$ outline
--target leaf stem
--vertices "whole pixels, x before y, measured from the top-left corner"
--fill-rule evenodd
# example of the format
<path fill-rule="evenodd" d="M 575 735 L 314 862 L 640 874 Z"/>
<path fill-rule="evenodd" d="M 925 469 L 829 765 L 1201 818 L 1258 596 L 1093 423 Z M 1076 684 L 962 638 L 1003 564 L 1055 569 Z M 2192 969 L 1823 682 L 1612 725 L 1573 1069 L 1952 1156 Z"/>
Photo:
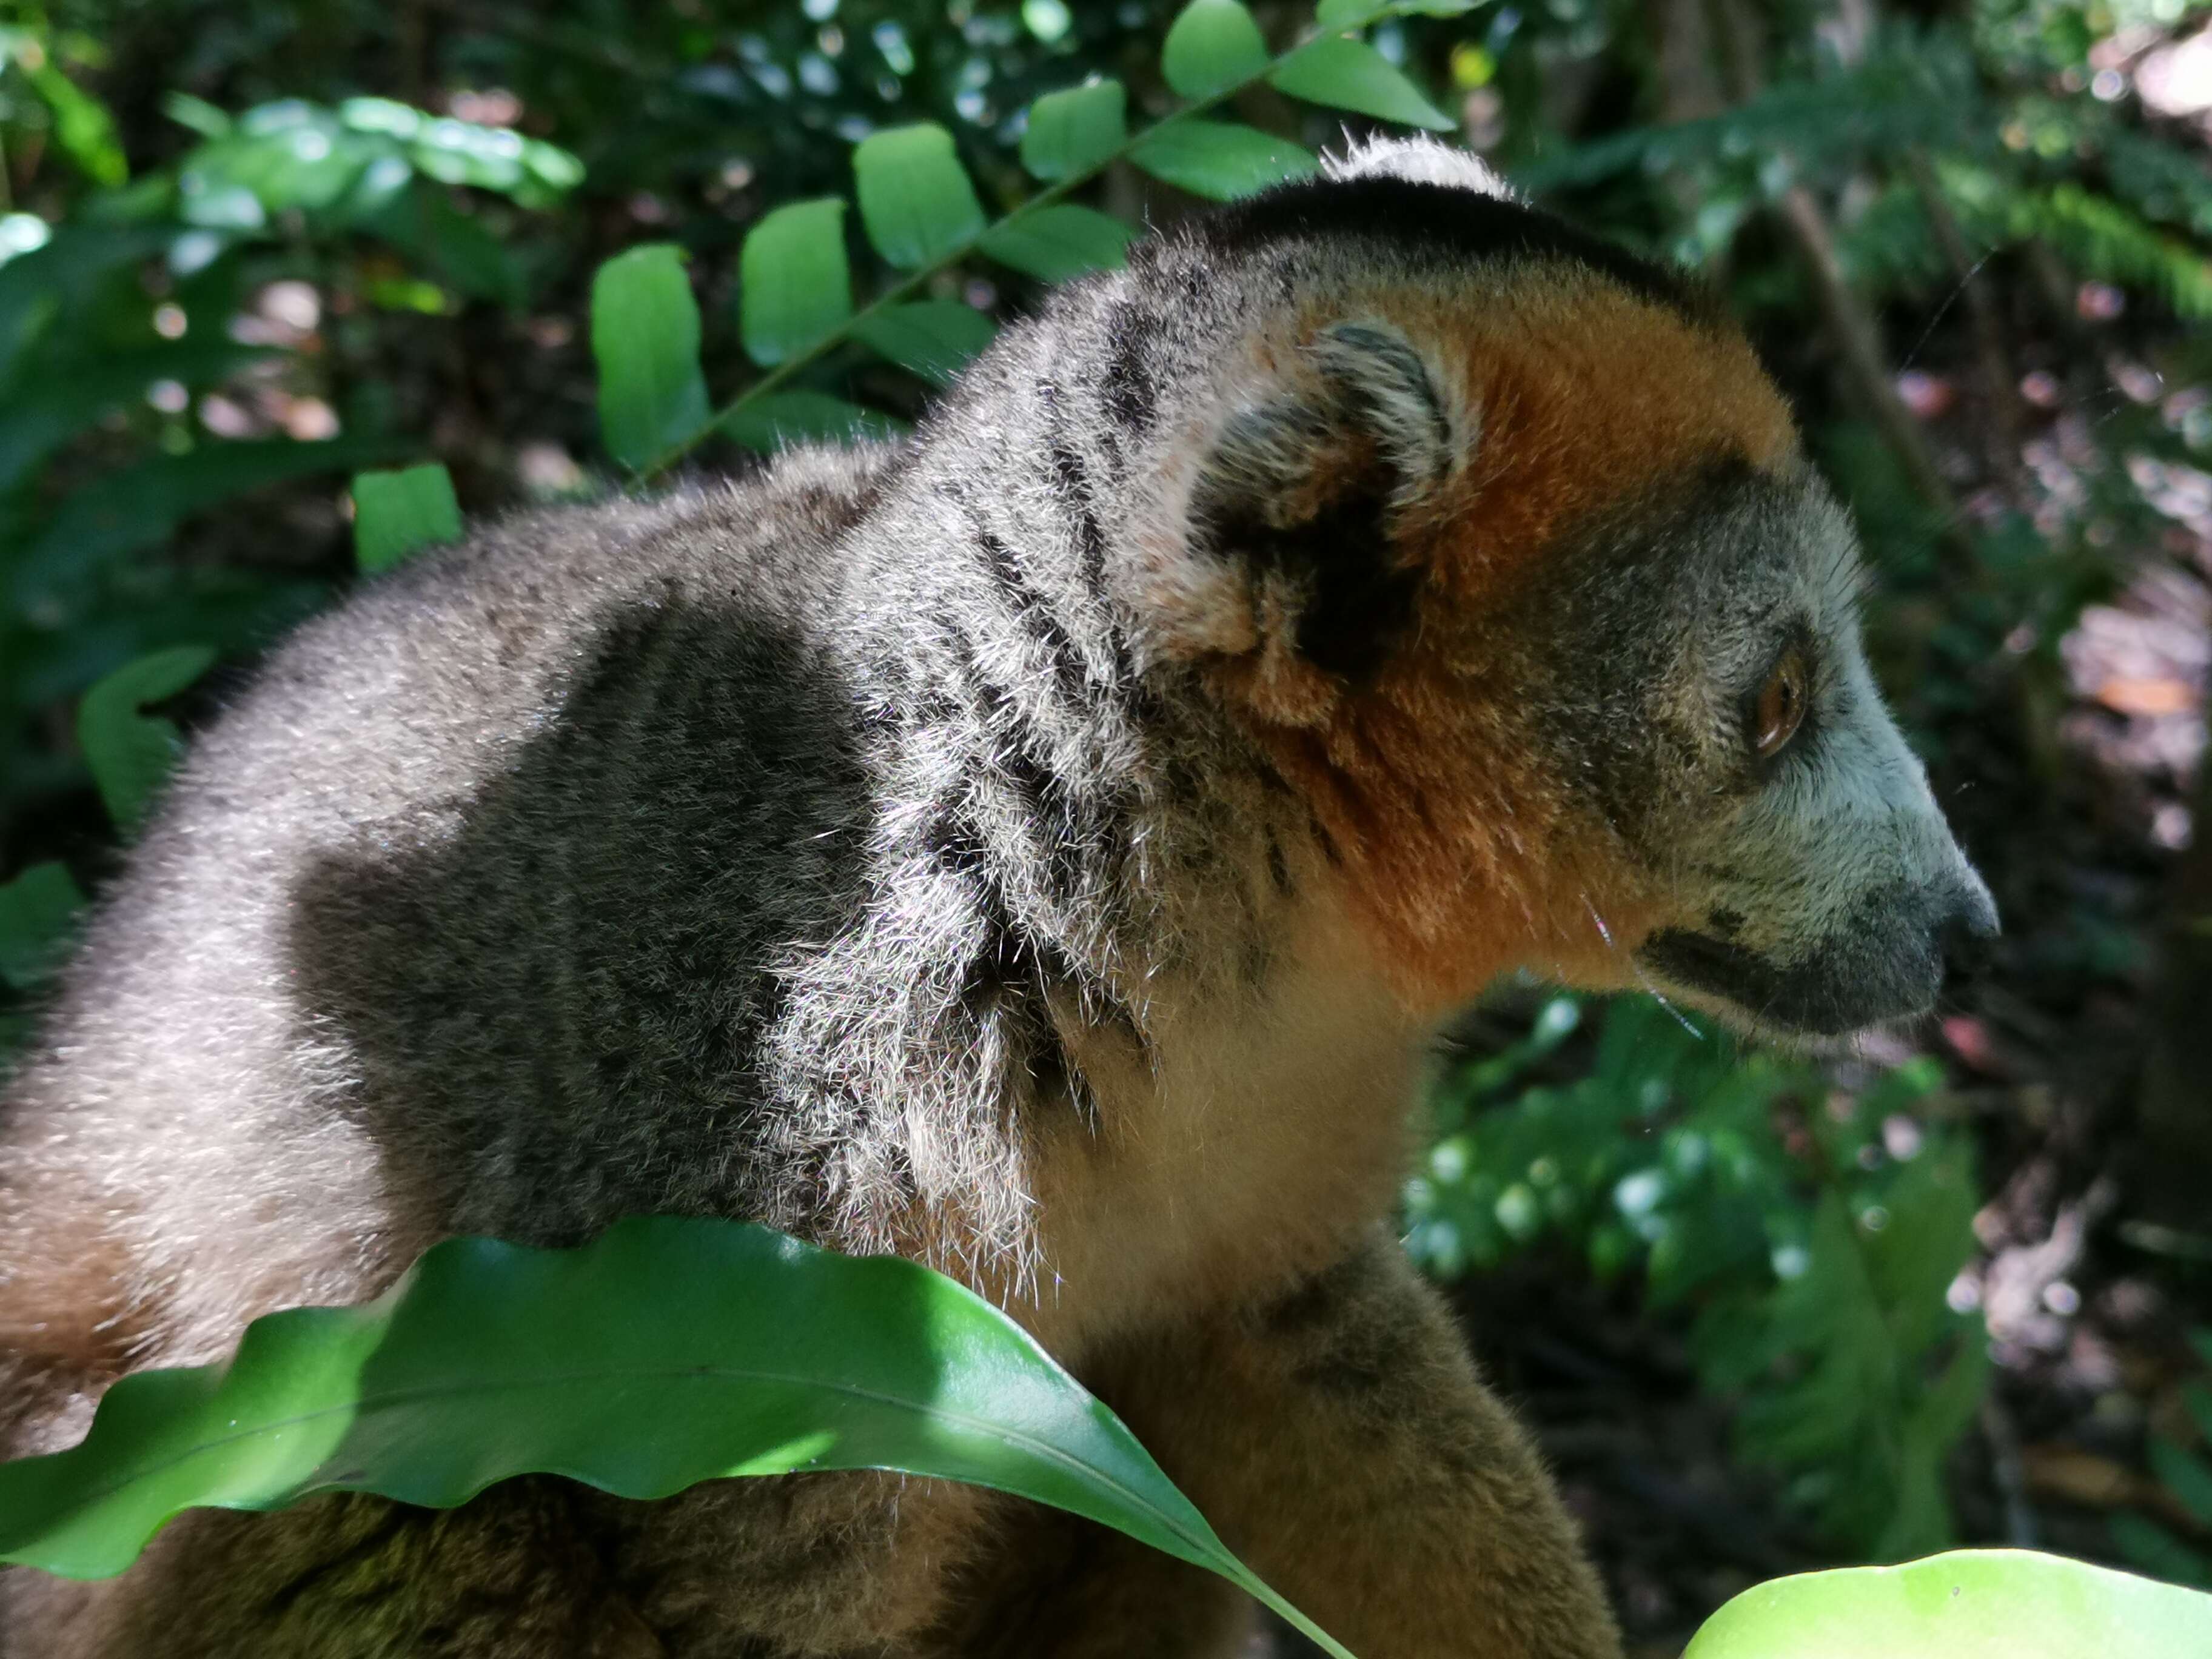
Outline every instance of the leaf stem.
<path fill-rule="evenodd" d="M 976 256 L 986 239 L 1066 198 L 1170 126 L 1199 116 L 1263 81 L 1317 40 L 1351 33 L 1413 7 L 1406 0 L 1393 0 L 1352 17 L 1307 29 L 1290 46 L 1254 72 L 1136 131 L 1091 166 L 1044 189 L 943 256 L 908 274 L 819 340 L 762 375 L 728 403 L 717 409 L 697 431 L 653 459 L 637 475 L 637 483 L 650 483 L 751 401 L 777 390 L 835 349 L 849 342 L 864 322 L 915 293 L 934 276 Z"/>

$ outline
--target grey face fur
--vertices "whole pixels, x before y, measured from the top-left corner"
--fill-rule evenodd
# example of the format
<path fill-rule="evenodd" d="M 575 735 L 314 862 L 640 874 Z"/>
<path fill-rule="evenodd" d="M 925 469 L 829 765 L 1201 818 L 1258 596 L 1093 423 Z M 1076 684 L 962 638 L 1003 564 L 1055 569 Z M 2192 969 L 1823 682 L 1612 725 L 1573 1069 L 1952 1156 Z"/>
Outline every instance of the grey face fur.
<path fill-rule="evenodd" d="M 1836 1035 L 1930 1008 L 1942 983 L 1947 945 L 1994 935 L 1999 924 L 1990 895 L 1959 848 L 1870 676 L 1859 635 L 1859 552 L 1845 515 L 1809 473 L 1793 481 L 1729 480 L 1674 533 L 1698 543 L 1694 556 L 1668 558 L 1665 588 L 1631 581 L 1626 590 L 1660 616 L 1640 777 L 1646 788 L 1634 811 L 1644 854 L 1684 907 L 1680 920 L 1656 929 L 1636 953 L 1640 967 L 1661 988 L 1753 1030 L 1779 1035 Z M 1784 653 L 1795 650 L 1810 672 L 1807 713 L 1793 739 L 1769 761 L 1757 757 L 1751 729 L 1757 696 Z M 1653 638 L 1648 620 L 1632 631 Z"/>

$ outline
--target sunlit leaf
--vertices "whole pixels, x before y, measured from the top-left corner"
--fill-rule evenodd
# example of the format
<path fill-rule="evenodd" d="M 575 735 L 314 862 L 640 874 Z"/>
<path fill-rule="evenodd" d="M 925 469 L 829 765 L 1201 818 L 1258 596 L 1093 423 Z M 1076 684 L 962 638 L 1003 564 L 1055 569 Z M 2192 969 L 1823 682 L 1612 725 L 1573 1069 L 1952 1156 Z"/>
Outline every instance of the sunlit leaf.
<path fill-rule="evenodd" d="M 904 270 L 931 264 L 960 250 L 984 229 L 985 218 L 973 186 L 958 160 L 951 133 L 933 122 L 878 131 L 864 139 L 854 151 L 854 165 L 861 216 L 870 240 L 890 264 Z"/>
<path fill-rule="evenodd" d="M 997 329 L 989 316 L 958 301 L 931 301 L 890 306 L 871 313 L 855 325 L 855 335 L 879 355 L 936 385 L 946 385 L 994 339 Z"/>
<path fill-rule="evenodd" d="M 1056 283 L 1096 270 L 1119 268 L 1125 262 L 1126 248 L 1137 234 L 1118 219 L 1079 205 L 1060 204 L 1032 210 L 987 233 L 981 246 L 987 255 L 1043 282 Z"/>
<path fill-rule="evenodd" d="M 64 865 L 51 860 L 29 866 L 0 887 L 0 980 L 19 990 L 30 990 L 46 981 L 66 952 L 85 897 Z"/>
<path fill-rule="evenodd" d="M 1686 1649 L 1683 1659 L 2200 1659 L 2212 1649 L 2212 1596 L 2078 1561 L 2022 1551 L 1978 1550 L 1950 1553 L 1901 1565 L 1815 1572 L 1775 1580 L 1741 1593 L 1709 1620 Z"/>
<path fill-rule="evenodd" d="M 628 1498 L 659 1498 L 704 1480 L 814 1469 L 884 1468 L 992 1487 L 1080 1514 L 1232 1580 L 1345 1659 L 1351 1659 L 1237 1562 L 1129 1432 L 1010 1319 L 963 1286 L 897 1257 L 844 1257 L 751 1225 L 659 1216 L 625 1220 L 583 1249 L 545 1251 L 470 1237 L 435 1245 L 386 1296 L 358 1308 L 292 1310 L 253 1322 L 229 1366 L 127 1376 L 105 1395 L 85 1440 L 70 1450 L 0 1466 L 0 1559 L 82 1579 L 120 1573 L 167 1519 L 190 1506 L 270 1510 L 325 1490 L 365 1491 L 433 1509 L 458 1505 L 495 1482 L 531 1471 L 562 1474 Z"/>
<path fill-rule="evenodd" d="M 24 64 L 30 82 L 53 114 L 53 135 L 61 150 L 94 183 L 112 188 L 122 185 L 128 177 L 128 167 L 115 122 L 106 106 L 76 85 L 48 59 L 33 68 Z"/>
<path fill-rule="evenodd" d="M 1187 119 L 1167 122 L 1140 140 L 1131 154 L 1137 165 L 1157 178 L 1193 193 L 1220 200 L 1236 199 L 1279 183 L 1310 177 L 1318 171 L 1318 159 L 1298 144 L 1239 124 Z"/>
<path fill-rule="evenodd" d="M 850 275 L 843 229 L 846 203 L 831 198 L 789 204 L 768 213 L 746 234 L 740 258 L 740 322 L 744 349 L 757 363 L 770 367 L 807 351 L 848 320 L 852 313 Z"/>
<path fill-rule="evenodd" d="M 1170 88 L 1185 99 L 1205 99 L 1257 76 L 1266 68 L 1268 55 L 1263 36 L 1250 12 L 1237 0 L 1190 0 L 1171 25 L 1162 47 L 1162 71 Z"/>
<path fill-rule="evenodd" d="M 1084 173 L 1103 162 L 1126 142 L 1126 91 L 1119 82 L 1107 79 L 1040 97 L 1030 106 L 1020 147 L 1022 163 L 1035 177 L 1050 183 Z"/>
<path fill-rule="evenodd" d="M 1268 77 L 1272 84 L 1285 93 L 1313 102 L 1364 113 L 1382 119 L 1440 131 L 1452 131 L 1456 123 L 1434 106 L 1405 75 L 1369 45 L 1350 37 L 1336 36 L 1319 39 L 1293 55 Z"/>
<path fill-rule="evenodd" d="M 605 262 L 593 278 L 591 313 L 592 343 L 599 375 L 599 409 L 604 441 L 613 459 L 632 471 L 642 471 L 696 438 L 711 418 L 700 358 L 700 316 L 678 247 L 658 243 L 631 249 Z"/>
<path fill-rule="evenodd" d="M 350 488 L 355 505 L 355 541 L 357 568 L 366 574 L 392 568 L 425 546 L 459 539 L 464 529 L 451 477 L 443 465 L 428 463 L 402 470 L 364 472 L 355 476 Z"/>
<path fill-rule="evenodd" d="M 180 748 L 180 735 L 172 721 L 143 714 L 143 707 L 172 697 L 188 687 L 214 663 L 216 653 L 205 646 L 179 646 L 138 658 L 102 678 L 87 692 L 79 707 L 77 736 L 100 794 L 113 823 L 127 839 L 139 830 L 152 799 L 174 763 Z"/>
<path fill-rule="evenodd" d="M 839 443 L 895 437 L 904 428 L 890 416 L 826 393 L 805 390 L 767 393 L 742 400 L 720 420 L 721 430 L 736 443 L 765 454 L 794 445 L 810 443 Z"/>

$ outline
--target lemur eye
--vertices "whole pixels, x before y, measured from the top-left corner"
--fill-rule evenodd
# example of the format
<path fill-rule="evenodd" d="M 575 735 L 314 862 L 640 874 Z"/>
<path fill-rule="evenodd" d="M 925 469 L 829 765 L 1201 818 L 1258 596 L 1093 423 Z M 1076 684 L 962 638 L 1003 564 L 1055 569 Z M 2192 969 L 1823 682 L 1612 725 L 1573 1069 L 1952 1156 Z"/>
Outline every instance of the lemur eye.
<path fill-rule="evenodd" d="M 1808 701 L 1809 672 L 1803 652 L 1791 646 L 1777 662 L 1758 696 L 1751 723 L 1751 735 L 1755 752 L 1761 761 L 1771 761 L 1790 744 L 1802 723 Z"/>

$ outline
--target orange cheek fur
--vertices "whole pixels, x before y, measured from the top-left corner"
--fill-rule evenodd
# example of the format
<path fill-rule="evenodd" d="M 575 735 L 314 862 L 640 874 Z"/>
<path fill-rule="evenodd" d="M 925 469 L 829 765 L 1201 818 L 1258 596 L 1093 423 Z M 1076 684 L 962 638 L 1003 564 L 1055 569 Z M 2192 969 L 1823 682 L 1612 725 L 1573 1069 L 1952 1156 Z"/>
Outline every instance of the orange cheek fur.
<path fill-rule="evenodd" d="M 1628 953 L 1677 906 L 1627 859 L 1595 812 L 1573 799 L 1515 714 L 1540 666 L 1534 654 L 1485 625 L 1577 525 L 1619 510 L 1656 483 L 1724 457 L 1777 471 L 1796 465 L 1796 436 L 1787 410 L 1740 336 L 1698 327 L 1593 278 L 1580 282 L 1547 268 L 1510 283 L 1482 308 L 1471 331 L 1466 298 L 1410 309 L 1403 293 L 1373 307 L 1416 338 L 1458 343 L 1449 366 L 1475 413 L 1480 435 L 1460 471 L 1399 528 L 1405 550 L 1428 566 L 1427 591 L 1412 644 L 1368 686 L 1347 692 L 1267 642 L 1225 679 L 1224 690 L 1241 689 L 1254 729 L 1331 838 L 1376 958 L 1410 1003 L 1437 1011 L 1466 1000 L 1500 971 L 1520 966 L 1597 989 L 1634 983 Z"/>

